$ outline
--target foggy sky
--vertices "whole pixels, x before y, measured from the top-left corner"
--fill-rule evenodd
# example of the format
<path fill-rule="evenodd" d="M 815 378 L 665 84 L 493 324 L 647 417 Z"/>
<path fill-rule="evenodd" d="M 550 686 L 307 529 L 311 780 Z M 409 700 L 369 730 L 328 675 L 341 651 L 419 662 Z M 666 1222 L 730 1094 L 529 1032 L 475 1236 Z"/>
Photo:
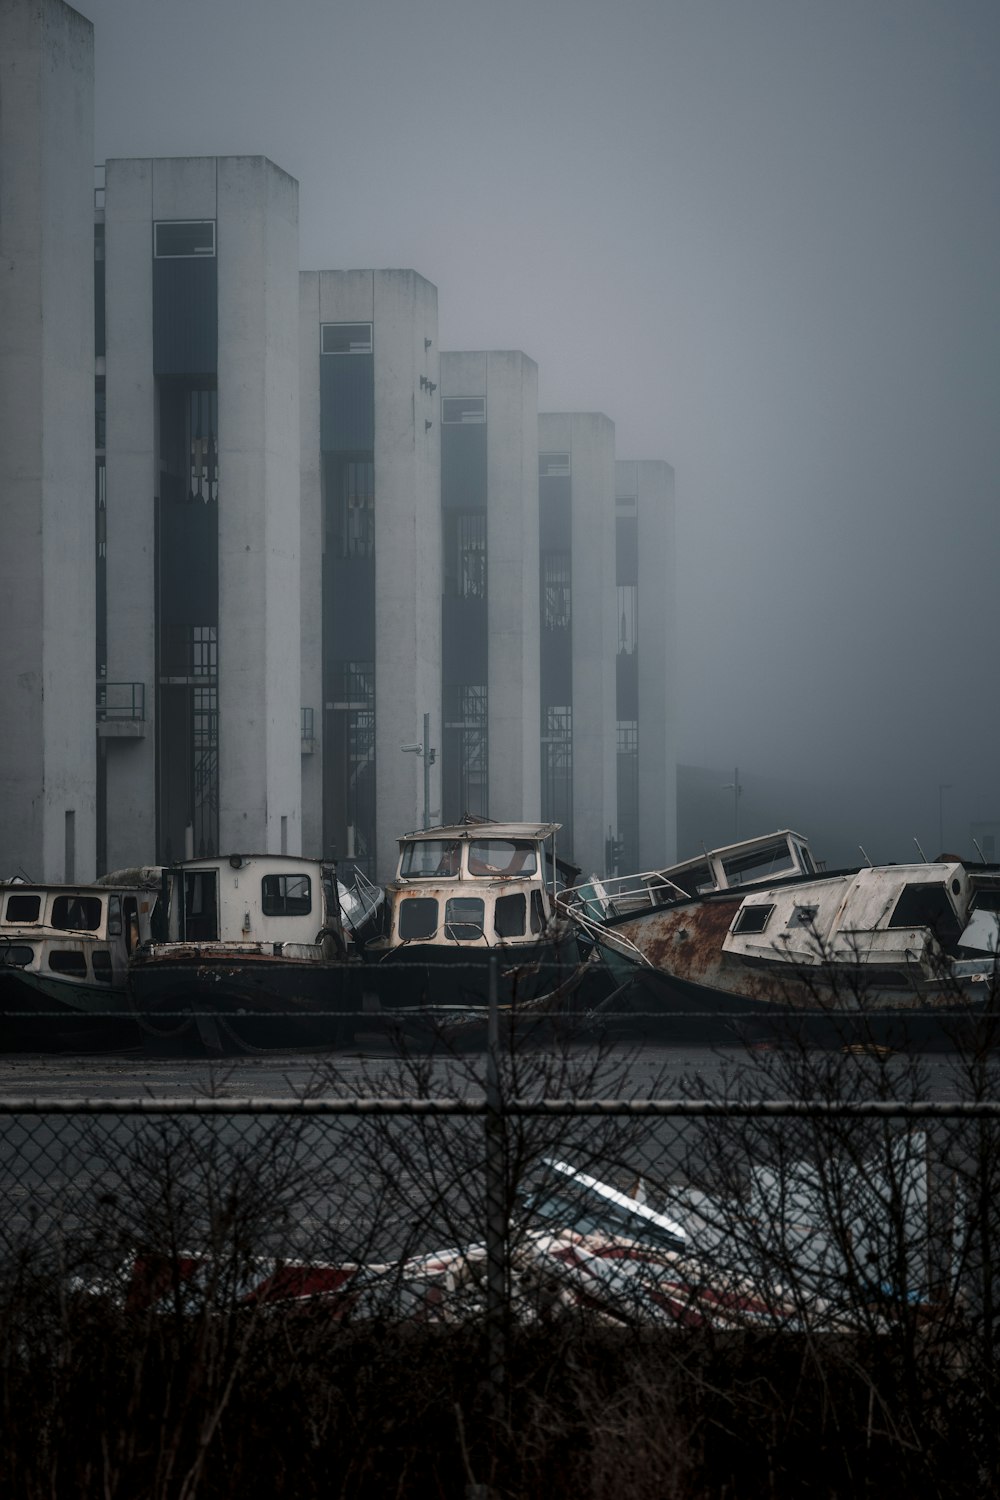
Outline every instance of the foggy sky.
<path fill-rule="evenodd" d="M 411 266 L 438 285 L 441 348 L 521 348 L 539 362 L 541 410 L 604 410 L 616 423 L 618 457 L 666 457 L 677 472 L 680 758 L 821 788 L 815 810 L 877 859 L 912 857 L 911 836 L 937 844 L 940 783 L 948 783 L 945 842 L 967 849 L 970 820 L 1000 819 L 995 607 L 1000 549 L 1000 89 L 1000 9 L 993 0 L 523 0 L 368 0 L 364 5 L 294 0 L 82 0 L 96 31 L 97 157 L 262 152 L 299 179 L 302 267 Z"/>

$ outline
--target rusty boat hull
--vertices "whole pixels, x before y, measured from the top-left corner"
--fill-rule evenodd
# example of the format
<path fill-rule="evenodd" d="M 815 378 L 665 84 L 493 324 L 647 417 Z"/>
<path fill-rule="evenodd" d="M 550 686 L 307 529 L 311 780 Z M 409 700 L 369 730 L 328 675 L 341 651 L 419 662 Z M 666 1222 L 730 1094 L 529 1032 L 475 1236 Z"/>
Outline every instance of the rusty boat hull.
<path fill-rule="evenodd" d="M 682 1044 L 760 1043 L 792 1039 L 812 1045 L 949 1048 L 991 1039 L 997 1020 L 992 982 L 960 983 L 941 965 L 864 962 L 858 954 L 796 962 L 781 952 L 727 952 L 727 943 L 747 893 L 735 890 L 607 920 L 599 947 L 608 969 L 618 983 L 615 1001 L 599 1015 L 606 1031 Z"/>

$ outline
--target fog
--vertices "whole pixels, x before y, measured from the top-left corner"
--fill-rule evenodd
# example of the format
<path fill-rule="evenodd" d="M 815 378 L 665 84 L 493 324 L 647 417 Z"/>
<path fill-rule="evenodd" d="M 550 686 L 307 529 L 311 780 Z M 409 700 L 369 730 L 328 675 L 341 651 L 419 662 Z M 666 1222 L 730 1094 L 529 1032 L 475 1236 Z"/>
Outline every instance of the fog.
<path fill-rule="evenodd" d="M 364 6 L 293 0 L 281 8 L 260 0 L 82 0 L 96 31 L 97 156 L 264 153 L 299 179 L 302 266 L 412 266 L 439 286 L 441 348 L 521 347 L 539 363 L 541 409 L 605 411 L 616 423 L 619 457 L 667 457 L 677 472 L 678 752 L 686 764 L 741 770 L 748 832 L 754 832 L 753 786 L 794 786 L 794 814 L 877 859 L 913 857 L 912 838 L 970 849 L 970 824 L 999 820 L 994 606 L 1000 546 L 1000 181 L 1000 9 L 990 0 L 621 0 L 617 4 L 374 0 Z M 732 792 L 718 792 L 723 822 Z"/>

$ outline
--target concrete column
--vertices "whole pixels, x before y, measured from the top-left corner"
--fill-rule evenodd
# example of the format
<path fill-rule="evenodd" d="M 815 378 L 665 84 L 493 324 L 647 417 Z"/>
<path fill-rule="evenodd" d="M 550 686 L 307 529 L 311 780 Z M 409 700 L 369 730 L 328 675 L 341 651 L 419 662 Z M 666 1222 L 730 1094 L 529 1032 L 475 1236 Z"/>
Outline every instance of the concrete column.
<path fill-rule="evenodd" d="M 218 257 L 219 521 L 219 663 L 220 849 L 297 854 L 301 846 L 299 523 L 298 184 L 265 158 L 218 158 L 217 253 Z"/>
<path fill-rule="evenodd" d="M 90 22 L 59 0 L 6 0 L 0 8 L 0 342 L 0 485 L 4 506 L 4 546 L 0 554 L 0 594 L 5 602 L 4 628 L 0 635 L 0 693 L 5 711 L 0 750 L 0 875 L 23 873 L 36 880 L 89 879 L 96 871 L 96 811 L 94 483 L 93 112 L 93 32 Z"/>

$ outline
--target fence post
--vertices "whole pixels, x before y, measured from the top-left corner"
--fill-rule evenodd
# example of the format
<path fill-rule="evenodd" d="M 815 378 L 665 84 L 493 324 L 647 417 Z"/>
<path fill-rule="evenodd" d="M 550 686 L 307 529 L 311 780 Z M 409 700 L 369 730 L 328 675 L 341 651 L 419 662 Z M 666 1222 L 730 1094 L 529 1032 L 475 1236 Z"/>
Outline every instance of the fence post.
<path fill-rule="evenodd" d="M 499 1029 L 497 983 L 497 959 L 494 953 L 489 959 L 488 1016 L 488 1041 L 486 1063 L 485 1104 L 486 1249 L 487 1255 L 487 1294 L 486 1305 L 489 1381 L 496 1415 L 500 1414 L 504 1389 L 506 1356 L 505 1337 L 507 1287 L 507 1208 L 505 1183 L 501 1085 L 499 1067 Z"/>

